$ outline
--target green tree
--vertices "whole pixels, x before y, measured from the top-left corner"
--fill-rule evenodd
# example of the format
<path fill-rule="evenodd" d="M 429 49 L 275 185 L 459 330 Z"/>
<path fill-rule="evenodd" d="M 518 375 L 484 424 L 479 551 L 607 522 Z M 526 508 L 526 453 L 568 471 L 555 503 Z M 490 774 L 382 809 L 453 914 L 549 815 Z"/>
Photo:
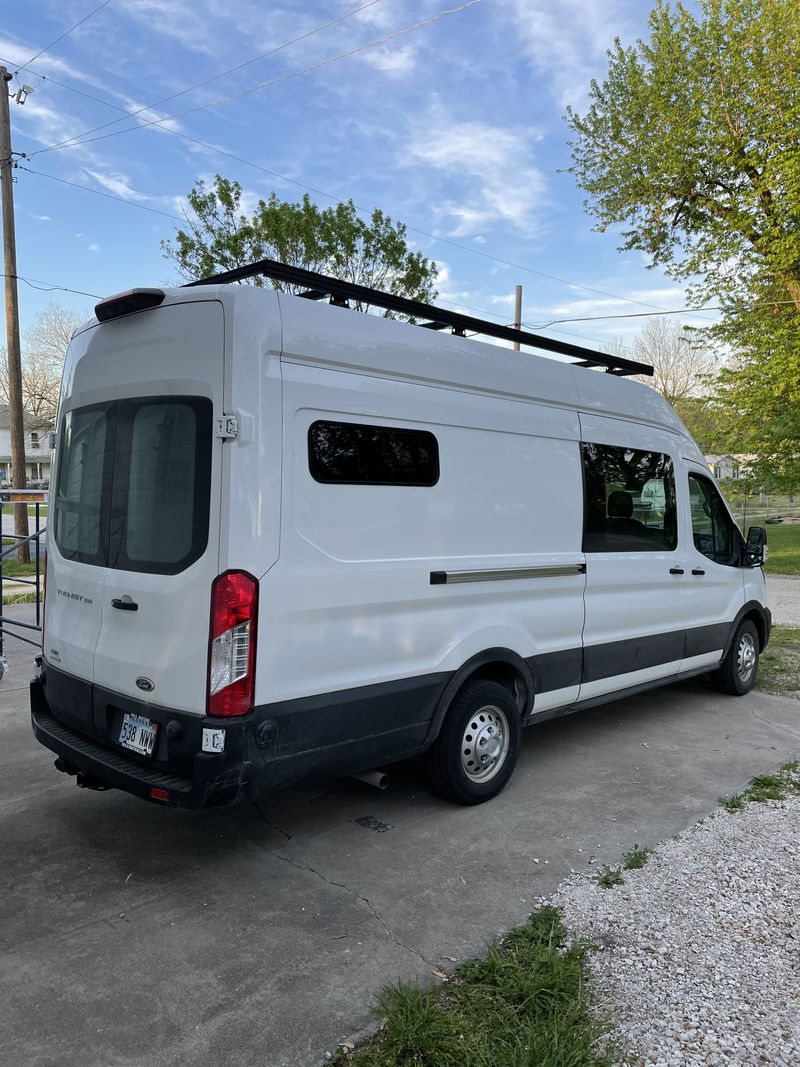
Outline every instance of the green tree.
<path fill-rule="evenodd" d="M 187 197 L 191 213 L 185 213 L 186 227 L 178 230 L 174 242 L 161 242 L 164 256 L 176 264 L 182 279 L 202 278 L 267 258 L 428 303 L 435 299 L 436 264 L 418 252 L 408 249 L 405 227 L 375 208 L 368 222 L 360 217 L 352 201 L 320 210 L 306 194 L 299 203 L 280 200 L 274 192 L 267 201 L 259 200 L 251 216 L 246 215 L 241 207 L 242 191 L 240 184 L 217 175 L 210 187 L 199 180 Z M 273 281 L 274 287 L 293 291 L 296 287 Z M 264 280 L 256 277 L 254 284 L 264 284 Z"/>
<path fill-rule="evenodd" d="M 650 15 L 650 39 L 625 48 L 618 39 L 608 54 L 608 75 L 603 83 L 591 83 L 588 110 L 582 115 L 568 109 L 567 119 L 574 133 L 571 171 L 588 195 L 587 207 L 597 219 L 597 228 L 622 227 L 622 248 L 639 250 L 678 280 L 687 281 L 693 300 L 713 299 L 725 305 L 722 323 L 711 333 L 737 356 L 731 369 L 723 373 L 719 399 L 740 431 L 740 451 L 758 451 L 773 470 L 790 480 L 800 472 L 800 141 L 800 39 L 796 0 L 700 0 L 698 17 L 681 5 L 659 0 Z"/>

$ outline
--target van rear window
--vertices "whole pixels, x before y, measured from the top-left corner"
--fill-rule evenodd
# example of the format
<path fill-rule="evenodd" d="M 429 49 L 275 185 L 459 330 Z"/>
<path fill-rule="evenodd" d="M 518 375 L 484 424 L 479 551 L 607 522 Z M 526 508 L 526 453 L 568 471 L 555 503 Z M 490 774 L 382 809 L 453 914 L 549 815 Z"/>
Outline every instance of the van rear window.
<path fill-rule="evenodd" d="M 309 427 L 308 438 L 310 472 L 316 481 L 325 483 L 424 486 L 434 486 L 439 478 L 438 442 L 431 432 L 403 428 L 317 420 Z"/>
<path fill-rule="evenodd" d="M 64 443 L 58 473 L 55 522 L 56 545 L 67 558 L 117 569 L 169 574 L 181 572 L 204 553 L 208 541 L 212 429 L 212 404 L 207 398 L 173 396 L 122 401 L 68 412 L 62 425 Z"/>

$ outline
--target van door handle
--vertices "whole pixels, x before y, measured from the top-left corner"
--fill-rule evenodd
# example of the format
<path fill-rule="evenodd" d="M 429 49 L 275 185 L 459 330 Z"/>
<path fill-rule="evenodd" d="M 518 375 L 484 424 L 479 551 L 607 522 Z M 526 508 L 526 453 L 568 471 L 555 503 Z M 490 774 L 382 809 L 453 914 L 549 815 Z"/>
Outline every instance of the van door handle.
<path fill-rule="evenodd" d="M 700 568 L 694 568 L 691 573 L 695 576 L 700 576 L 705 575 L 705 570 L 704 570 Z"/>
<path fill-rule="evenodd" d="M 134 611 L 138 611 L 138 603 L 134 602 L 130 596 L 126 594 L 121 598 L 115 598 L 111 600 L 112 607 L 121 610 Z"/>
<path fill-rule="evenodd" d="M 683 568 L 679 567 L 672 567 L 669 571 L 670 574 L 678 575 L 682 575 L 685 573 Z"/>

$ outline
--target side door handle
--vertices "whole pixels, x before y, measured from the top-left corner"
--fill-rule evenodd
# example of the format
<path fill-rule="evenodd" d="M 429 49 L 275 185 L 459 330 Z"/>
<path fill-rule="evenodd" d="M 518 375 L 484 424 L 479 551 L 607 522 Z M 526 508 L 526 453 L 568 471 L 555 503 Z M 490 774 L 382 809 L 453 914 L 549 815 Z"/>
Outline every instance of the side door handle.
<path fill-rule="evenodd" d="M 111 602 L 113 608 L 129 611 L 138 611 L 138 603 L 134 602 L 130 596 L 126 594 L 121 598 L 113 598 Z"/>
<path fill-rule="evenodd" d="M 685 572 L 682 567 L 674 567 L 670 568 L 669 573 L 675 575 L 683 575 Z"/>
<path fill-rule="evenodd" d="M 691 573 L 695 576 L 701 576 L 705 574 L 705 570 L 704 570 L 700 568 L 694 568 Z"/>

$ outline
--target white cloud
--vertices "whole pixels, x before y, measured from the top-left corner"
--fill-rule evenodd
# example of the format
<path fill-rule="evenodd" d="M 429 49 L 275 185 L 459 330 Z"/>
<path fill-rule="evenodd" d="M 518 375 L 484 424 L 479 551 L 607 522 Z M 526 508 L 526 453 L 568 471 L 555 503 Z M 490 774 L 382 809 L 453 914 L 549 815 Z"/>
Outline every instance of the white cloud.
<path fill-rule="evenodd" d="M 498 0 L 512 24 L 515 43 L 533 63 L 545 79 L 553 95 L 562 107 L 569 105 L 579 108 L 583 106 L 591 78 L 601 76 L 606 68 L 605 54 L 615 35 L 631 40 L 634 35 L 618 2 L 614 0 L 561 0 L 557 3 L 545 0 Z"/>
<path fill-rule="evenodd" d="M 96 253 L 101 251 L 101 246 L 97 243 L 93 243 L 89 245 L 89 250 Z"/>
<path fill-rule="evenodd" d="M 87 169 L 85 173 L 89 175 L 100 185 L 109 192 L 123 199 L 139 202 L 150 200 L 150 197 L 135 190 L 127 176 L 118 172 L 103 172 Z"/>
<path fill-rule="evenodd" d="M 384 48 L 374 52 L 366 52 L 363 59 L 374 68 L 386 74 L 397 76 L 404 76 L 410 74 L 415 67 L 416 59 L 415 49 L 409 46 L 401 48 Z"/>
<path fill-rule="evenodd" d="M 52 221 L 51 216 L 43 214 L 44 215 L 29 213 L 30 217 L 36 220 L 46 222 Z"/>
<path fill-rule="evenodd" d="M 538 213 L 546 203 L 546 181 L 542 172 L 533 164 L 529 145 L 538 136 L 531 131 L 516 131 L 479 121 L 452 123 L 444 121 L 436 127 L 432 125 L 420 126 L 407 151 L 412 159 L 445 173 L 457 181 L 448 183 L 449 197 L 439 205 L 440 214 L 452 220 L 452 236 L 465 236 L 492 225 L 503 224 L 529 232 L 536 227 Z"/>

